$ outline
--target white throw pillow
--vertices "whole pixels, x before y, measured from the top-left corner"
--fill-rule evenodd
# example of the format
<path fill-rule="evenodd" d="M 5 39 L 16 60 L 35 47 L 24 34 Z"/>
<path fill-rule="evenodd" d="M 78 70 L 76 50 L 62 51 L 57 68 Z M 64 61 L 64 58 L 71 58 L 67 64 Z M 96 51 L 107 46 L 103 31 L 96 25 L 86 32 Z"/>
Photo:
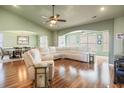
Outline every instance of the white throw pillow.
<path fill-rule="evenodd" d="M 33 49 L 31 50 L 30 51 L 30 52 L 35 62 L 34 64 L 41 63 L 41 58 L 40 53 L 38 49 Z"/>

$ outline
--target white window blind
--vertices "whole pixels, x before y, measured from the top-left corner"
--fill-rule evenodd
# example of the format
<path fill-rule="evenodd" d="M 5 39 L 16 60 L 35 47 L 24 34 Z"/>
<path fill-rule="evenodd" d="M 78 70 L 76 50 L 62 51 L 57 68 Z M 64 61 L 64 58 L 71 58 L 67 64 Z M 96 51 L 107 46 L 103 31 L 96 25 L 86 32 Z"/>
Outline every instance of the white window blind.
<path fill-rule="evenodd" d="M 59 36 L 58 45 L 60 47 L 65 47 L 65 36 Z"/>
<path fill-rule="evenodd" d="M 41 36 L 40 39 L 40 47 L 48 47 L 48 41 L 47 36 Z"/>

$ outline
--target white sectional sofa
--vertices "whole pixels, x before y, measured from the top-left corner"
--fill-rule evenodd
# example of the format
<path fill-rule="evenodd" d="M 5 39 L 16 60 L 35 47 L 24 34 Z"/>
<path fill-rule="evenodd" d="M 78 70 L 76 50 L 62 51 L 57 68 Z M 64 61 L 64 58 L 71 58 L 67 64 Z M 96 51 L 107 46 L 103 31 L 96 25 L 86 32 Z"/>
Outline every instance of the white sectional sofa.
<path fill-rule="evenodd" d="M 53 58 L 56 59 L 63 58 L 67 58 L 71 59 L 85 62 L 89 62 L 89 54 L 94 54 L 92 53 L 91 53 L 83 51 L 83 49 L 79 48 L 69 47 L 65 47 L 61 48 L 57 47 L 50 47 L 48 48 L 39 48 L 40 51 L 42 55 L 47 55 L 45 54 L 49 55 L 47 54 L 53 55 Z"/>

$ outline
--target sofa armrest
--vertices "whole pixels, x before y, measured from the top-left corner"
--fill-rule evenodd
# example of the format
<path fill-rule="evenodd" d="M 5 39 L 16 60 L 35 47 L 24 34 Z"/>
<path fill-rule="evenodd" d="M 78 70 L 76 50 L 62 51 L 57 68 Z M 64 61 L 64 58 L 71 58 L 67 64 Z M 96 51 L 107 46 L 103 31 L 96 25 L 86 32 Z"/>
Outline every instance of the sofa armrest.
<path fill-rule="evenodd" d="M 48 67 L 48 64 L 46 63 L 38 63 L 40 64 L 35 64 L 34 67 L 36 68 L 40 67 L 38 68 L 43 67 Z"/>
<path fill-rule="evenodd" d="M 42 62 L 34 65 L 34 67 L 49 67 L 50 65 L 54 65 L 54 61 L 42 61 Z"/>
<path fill-rule="evenodd" d="M 52 61 L 41 61 L 44 63 L 48 65 L 50 64 L 54 64 L 54 61 L 50 60 Z"/>

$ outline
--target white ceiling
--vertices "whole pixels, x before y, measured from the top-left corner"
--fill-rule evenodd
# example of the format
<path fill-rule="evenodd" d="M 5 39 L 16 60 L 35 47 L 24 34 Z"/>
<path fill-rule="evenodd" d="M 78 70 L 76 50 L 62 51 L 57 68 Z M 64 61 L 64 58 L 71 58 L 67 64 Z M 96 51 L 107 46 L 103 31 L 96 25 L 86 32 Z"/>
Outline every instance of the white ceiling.
<path fill-rule="evenodd" d="M 52 5 L 20 5 L 15 7 L 10 5 L 7 6 L 0 6 L 10 11 L 12 11 L 17 14 L 22 16 L 29 20 L 38 24 L 50 30 L 58 30 L 71 27 L 80 25 L 89 23 L 98 21 L 105 20 L 122 16 L 124 15 L 124 6 L 114 5 L 105 6 L 101 5 L 56 5 L 55 8 L 55 14 L 60 14 L 60 18 L 65 19 L 68 21 L 64 23 L 62 22 L 57 23 L 57 25 L 53 27 L 50 27 L 49 23 L 46 24 L 42 23 L 46 20 L 41 17 L 44 16 L 50 17 L 52 15 L 51 6 Z M 106 9 L 103 11 L 101 11 L 100 8 L 103 7 Z M 96 16 L 96 18 L 91 18 L 94 16 Z"/>

